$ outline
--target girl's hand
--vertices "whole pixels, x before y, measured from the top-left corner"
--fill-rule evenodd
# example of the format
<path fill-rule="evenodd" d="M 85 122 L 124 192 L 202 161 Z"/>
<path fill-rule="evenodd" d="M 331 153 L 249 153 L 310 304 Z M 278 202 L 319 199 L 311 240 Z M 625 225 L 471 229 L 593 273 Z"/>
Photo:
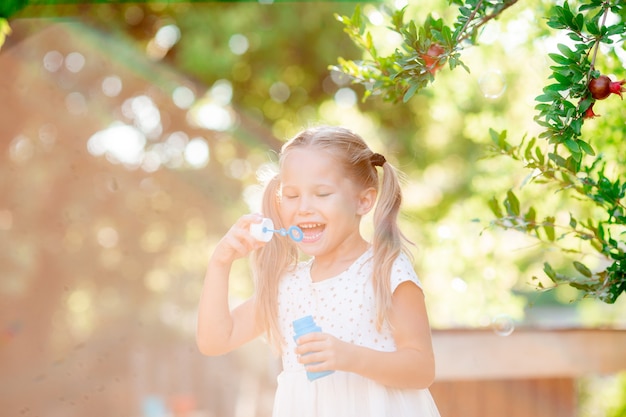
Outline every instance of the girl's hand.
<path fill-rule="evenodd" d="M 349 369 L 349 362 L 351 358 L 351 353 L 353 345 L 343 341 L 329 334 L 320 332 L 314 332 L 301 336 L 297 341 L 298 346 L 295 351 L 298 356 L 298 361 L 305 365 L 307 371 L 316 372 L 331 370 L 344 370 Z"/>
<path fill-rule="evenodd" d="M 236 222 L 221 239 L 218 243 L 212 255 L 212 261 L 225 265 L 229 265 L 237 259 L 247 256 L 250 252 L 263 246 L 266 243 L 256 240 L 250 233 L 250 225 L 253 223 L 260 223 L 263 218 L 260 214 L 248 214 L 239 218 Z"/>

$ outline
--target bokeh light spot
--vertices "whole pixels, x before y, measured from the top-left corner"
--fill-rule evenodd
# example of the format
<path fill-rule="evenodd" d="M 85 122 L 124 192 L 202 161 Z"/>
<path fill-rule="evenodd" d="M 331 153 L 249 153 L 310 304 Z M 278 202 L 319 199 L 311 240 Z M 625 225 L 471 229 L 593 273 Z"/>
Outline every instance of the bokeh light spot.
<path fill-rule="evenodd" d="M 72 52 L 66 56 L 65 61 L 65 66 L 69 71 L 73 73 L 77 73 L 81 71 L 84 66 L 86 61 L 84 56 L 78 52 Z"/>
<path fill-rule="evenodd" d="M 134 127 L 117 122 L 115 122 L 104 130 L 95 133 L 88 141 L 87 146 L 88 150 L 92 155 L 97 156 L 105 155 L 111 162 L 129 164 L 134 165 L 140 163 L 143 157 L 146 140 L 144 134 Z"/>
<path fill-rule="evenodd" d="M 347 108 L 355 106 L 357 102 L 357 96 L 355 92 L 350 88 L 345 87 L 340 89 L 334 94 L 334 99 L 336 103 L 339 107 Z"/>
<path fill-rule="evenodd" d="M 230 37 L 229 42 L 229 47 L 232 52 L 237 55 L 241 55 L 248 51 L 249 46 L 249 42 L 247 37 L 241 34 L 235 34 Z"/>
<path fill-rule="evenodd" d="M 140 244 L 143 250 L 147 252 L 156 252 L 160 250 L 164 245 L 167 239 L 168 235 L 166 230 L 164 226 L 158 223 L 150 226 L 142 235 L 140 240 Z"/>
<path fill-rule="evenodd" d="M 276 102 L 283 103 L 287 101 L 291 93 L 288 85 L 283 82 L 279 82 L 273 83 L 269 90 L 270 97 Z"/>
<path fill-rule="evenodd" d="M 190 108 L 195 100 L 195 95 L 193 91 L 189 88 L 184 86 L 180 86 L 175 89 L 172 94 L 172 98 L 174 103 L 178 108 L 182 109 L 186 109 Z"/>
<path fill-rule="evenodd" d="M 70 114 L 77 115 L 83 115 L 87 113 L 87 103 L 85 98 L 83 94 L 78 92 L 72 92 L 67 95 L 65 100 L 65 104 L 67 109 Z"/>
<path fill-rule="evenodd" d="M 228 80 L 222 79 L 215 82 L 209 91 L 209 95 L 213 101 L 223 106 L 230 104 L 233 94 L 233 88 L 231 82 Z"/>
<path fill-rule="evenodd" d="M 24 135 L 19 135 L 14 138 L 10 145 L 9 151 L 9 155 L 12 161 L 19 163 L 23 163 L 27 161 L 33 157 L 35 151 L 35 147 L 31 139 Z"/>
<path fill-rule="evenodd" d="M 111 248 L 117 245 L 119 238 L 118 232 L 113 227 L 106 227 L 100 228 L 97 232 L 97 240 L 100 245 L 105 248 Z"/>
<path fill-rule="evenodd" d="M 144 17 L 144 13 L 142 8 L 136 5 L 130 5 L 126 10 L 124 14 L 125 19 L 128 24 L 134 26 L 138 24 L 142 21 Z"/>
<path fill-rule="evenodd" d="M 170 278 L 167 272 L 158 268 L 147 273 L 144 279 L 144 285 L 150 290 L 154 292 L 165 292 L 169 288 L 170 284 Z"/>
<path fill-rule="evenodd" d="M 155 41 L 158 45 L 160 47 L 164 49 L 170 49 L 180 40 L 181 34 L 180 30 L 175 24 L 169 24 L 159 28 L 155 36 Z"/>
<path fill-rule="evenodd" d="M 39 132 L 39 139 L 42 144 L 46 150 L 50 150 L 55 143 L 57 138 L 58 132 L 57 126 L 51 123 L 46 123 L 40 127 Z"/>
<path fill-rule="evenodd" d="M 79 289 L 73 291 L 69 296 L 67 300 L 67 306 L 70 311 L 74 313 L 83 313 L 87 311 L 91 306 L 92 302 L 90 294 L 85 290 Z"/>
<path fill-rule="evenodd" d="M 452 289 L 457 292 L 461 293 L 465 292 L 468 288 L 468 283 L 467 285 L 466 281 L 459 277 L 456 277 L 452 279 L 451 284 Z"/>
<path fill-rule="evenodd" d="M 185 159 L 192 167 L 197 168 L 201 168 L 207 165 L 209 160 L 210 153 L 208 144 L 206 142 L 203 138 L 198 137 L 191 140 L 189 142 L 185 148 L 184 155 Z"/>
<path fill-rule="evenodd" d="M 122 89 L 122 80 L 117 76 L 107 76 L 102 82 L 101 87 L 104 94 L 109 97 L 116 97 L 121 93 Z"/>
<path fill-rule="evenodd" d="M 46 53 L 43 59 L 43 65 L 46 70 L 50 72 L 57 72 L 62 66 L 64 57 L 59 51 L 54 50 Z"/>

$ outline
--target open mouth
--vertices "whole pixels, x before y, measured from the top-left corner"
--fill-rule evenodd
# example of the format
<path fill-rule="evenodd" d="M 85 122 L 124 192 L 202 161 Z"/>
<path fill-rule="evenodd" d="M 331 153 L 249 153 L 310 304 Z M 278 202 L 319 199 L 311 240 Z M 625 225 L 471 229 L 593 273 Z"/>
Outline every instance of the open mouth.
<path fill-rule="evenodd" d="M 302 242 L 313 242 L 318 240 L 322 235 L 325 229 L 325 225 L 320 223 L 306 223 L 304 224 L 300 224 L 298 225 L 303 232 L 303 237 Z"/>

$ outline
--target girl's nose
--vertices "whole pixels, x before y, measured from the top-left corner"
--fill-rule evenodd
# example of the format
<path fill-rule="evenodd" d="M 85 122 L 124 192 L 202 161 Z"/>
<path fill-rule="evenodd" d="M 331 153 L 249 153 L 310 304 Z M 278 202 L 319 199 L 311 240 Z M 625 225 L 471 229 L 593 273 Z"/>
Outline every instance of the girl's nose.
<path fill-rule="evenodd" d="M 311 200 L 309 197 L 305 196 L 301 196 L 300 199 L 298 209 L 299 213 L 306 214 L 311 213 L 312 211 Z"/>

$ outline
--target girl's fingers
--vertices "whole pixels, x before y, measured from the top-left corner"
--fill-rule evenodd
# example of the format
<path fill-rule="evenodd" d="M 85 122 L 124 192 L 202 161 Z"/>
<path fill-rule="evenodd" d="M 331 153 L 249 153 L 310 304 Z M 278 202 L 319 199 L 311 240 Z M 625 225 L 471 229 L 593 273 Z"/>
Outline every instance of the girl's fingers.
<path fill-rule="evenodd" d="M 222 238 L 213 255 L 225 262 L 231 262 L 238 258 L 246 257 L 252 251 L 261 247 L 263 242 L 256 240 L 250 233 L 250 224 L 261 221 L 262 216 L 258 214 L 249 214 L 241 217 L 236 221 Z"/>

